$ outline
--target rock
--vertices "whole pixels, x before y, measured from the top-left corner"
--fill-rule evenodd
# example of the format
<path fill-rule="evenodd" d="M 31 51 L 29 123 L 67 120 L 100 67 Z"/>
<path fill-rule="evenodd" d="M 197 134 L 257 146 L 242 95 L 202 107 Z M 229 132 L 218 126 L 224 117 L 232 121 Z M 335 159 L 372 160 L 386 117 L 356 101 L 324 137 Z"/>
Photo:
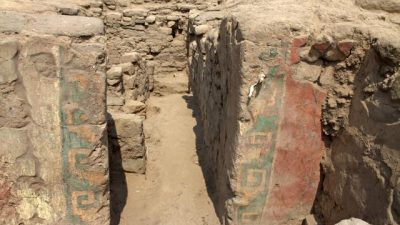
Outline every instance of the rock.
<path fill-rule="evenodd" d="M 327 102 L 327 104 L 329 107 L 330 108 L 336 108 L 337 106 L 337 101 L 333 98 L 329 98 Z"/>
<path fill-rule="evenodd" d="M 172 33 L 172 29 L 167 27 L 161 27 L 159 28 L 160 32 L 160 33 L 168 35 L 171 35 Z"/>
<path fill-rule="evenodd" d="M 332 38 L 330 36 L 323 34 L 321 34 L 316 37 L 315 42 L 312 46 L 313 49 L 317 50 L 320 54 L 324 54 L 331 46 L 331 45 L 333 42 Z"/>
<path fill-rule="evenodd" d="M 312 214 L 308 215 L 307 215 L 304 220 L 303 219 L 302 225 L 318 225 L 317 221 L 316 220 L 314 215 Z"/>
<path fill-rule="evenodd" d="M 104 26 L 102 20 L 97 18 L 90 17 L 74 16 L 70 16 L 47 14 L 42 14 L 36 15 L 24 13 L 20 13 L 8 11 L 2 11 L 0 14 L 0 32 L 14 32 L 29 31 L 38 33 L 47 34 L 71 36 L 92 36 L 96 34 L 104 34 Z"/>
<path fill-rule="evenodd" d="M 351 218 L 349 219 L 343 220 L 336 224 L 337 225 L 370 225 L 370 224 L 360 219 L 355 218 Z"/>
<path fill-rule="evenodd" d="M 335 87 L 335 91 L 338 95 L 338 96 L 346 98 L 346 97 L 350 97 L 353 96 L 354 93 L 352 89 L 351 91 L 351 89 L 344 86 L 340 86 L 336 88 Z"/>
<path fill-rule="evenodd" d="M 363 8 L 373 10 L 384 10 L 388 12 L 400 12 L 400 1 L 396 0 L 356 0 L 355 3 Z"/>
<path fill-rule="evenodd" d="M 140 54 L 136 52 L 129 52 L 131 53 L 126 53 L 122 55 L 121 61 L 122 63 L 126 63 L 131 62 L 129 63 L 134 63 L 138 62 L 141 58 Z"/>
<path fill-rule="evenodd" d="M 0 62 L 0 84 L 10 83 L 16 80 L 17 80 L 17 72 L 16 65 L 14 60 L 8 60 L 6 61 Z"/>
<path fill-rule="evenodd" d="M 103 0 L 104 4 L 109 5 L 115 5 L 116 4 L 115 0 L 104 0 L 104 2 Z"/>
<path fill-rule="evenodd" d="M 204 24 L 205 25 L 200 25 L 195 27 L 195 31 L 193 32 L 197 35 L 201 35 L 204 34 L 212 28 L 208 25 Z"/>
<path fill-rule="evenodd" d="M 350 55 L 351 51 L 353 48 L 355 44 L 355 41 L 353 40 L 343 40 L 339 42 L 337 46 L 339 51 L 345 55 L 346 57 Z"/>
<path fill-rule="evenodd" d="M 103 12 L 102 8 L 90 8 L 90 11 L 95 14 L 100 14 L 101 16 L 102 10 Z"/>
<path fill-rule="evenodd" d="M 126 0 L 117 0 L 117 4 L 122 7 L 127 7 L 128 5 L 128 1 Z"/>
<path fill-rule="evenodd" d="M 119 83 L 120 83 L 121 80 L 119 79 L 107 79 L 107 84 L 111 86 L 113 86 Z"/>
<path fill-rule="evenodd" d="M 32 177 L 36 175 L 36 166 L 34 158 L 30 157 L 26 155 L 26 156 L 17 159 L 16 162 L 16 172 L 17 172 L 19 177 L 24 176 L 28 177 Z"/>
<path fill-rule="evenodd" d="M 77 6 L 71 5 L 73 6 L 64 6 L 59 8 L 59 12 L 63 15 L 78 15 L 79 11 L 79 7 Z"/>
<path fill-rule="evenodd" d="M 117 12 L 108 12 L 105 14 L 105 18 L 108 23 L 119 23 L 121 21 L 122 15 L 121 13 Z"/>
<path fill-rule="evenodd" d="M 305 36 L 300 36 L 293 39 L 292 42 L 292 47 L 303 47 L 307 44 L 309 36 L 307 35 L 303 35 Z"/>
<path fill-rule="evenodd" d="M 118 113 L 112 113 L 110 118 L 108 119 L 111 124 L 111 125 L 115 127 L 115 129 L 110 131 L 109 135 L 114 138 L 134 138 L 141 137 L 143 132 L 143 118 L 139 116 L 134 114 Z"/>
<path fill-rule="evenodd" d="M 90 8 L 102 8 L 103 5 L 101 1 L 91 1 L 90 4 Z"/>
<path fill-rule="evenodd" d="M 169 17 L 168 15 L 166 19 L 169 21 L 178 21 L 180 19 L 179 16 L 175 15 L 169 15 Z"/>
<path fill-rule="evenodd" d="M 20 128 L 25 126 L 30 122 L 29 113 L 27 106 L 26 101 L 18 97 L 14 92 L 14 94 L 10 93 L 12 94 L 4 95 L 0 95 L 0 127 L 5 127 Z"/>
<path fill-rule="evenodd" d="M 319 77 L 319 82 L 322 86 L 327 87 L 331 86 L 335 84 L 334 73 L 335 72 L 333 67 L 326 67 L 321 74 L 320 79 Z"/>
<path fill-rule="evenodd" d="M 322 61 L 320 60 L 313 64 L 311 64 L 303 62 L 299 63 L 296 69 L 296 73 L 295 73 L 294 77 L 299 80 L 307 80 L 313 82 L 317 81 L 321 73 L 322 67 Z"/>
<path fill-rule="evenodd" d="M 322 55 L 321 53 L 313 48 L 309 47 L 306 47 L 302 49 L 299 55 L 301 60 L 306 62 L 313 63 L 317 61 Z"/>
<path fill-rule="evenodd" d="M 133 66 L 132 63 L 128 62 L 129 63 L 122 63 L 117 65 L 122 68 L 122 72 L 127 73 L 125 72 L 129 72 L 133 70 Z"/>
<path fill-rule="evenodd" d="M 132 18 L 130 17 L 123 17 L 122 20 L 123 22 L 127 22 L 128 23 L 132 22 Z"/>
<path fill-rule="evenodd" d="M 132 100 L 128 100 L 130 101 L 127 101 L 123 108 L 123 111 L 127 113 L 133 114 L 138 113 L 146 110 L 146 104 L 142 103 L 143 102 Z"/>
<path fill-rule="evenodd" d="M 107 71 L 106 75 L 108 80 L 109 79 L 120 79 L 122 75 L 122 71 L 123 71 L 121 66 L 113 66 Z"/>
<path fill-rule="evenodd" d="M 338 49 L 333 47 L 328 50 L 327 50 L 323 56 L 323 58 L 327 60 L 328 61 L 333 61 L 331 62 L 338 61 L 342 61 L 346 59 L 346 56 Z"/>
<path fill-rule="evenodd" d="M 168 21 L 167 26 L 167 27 L 171 28 L 172 27 L 177 23 L 174 21 Z"/>
<path fill-rule="evenodd" d="M 124 99 L 121 97 L 114 97 L 108 96 L 107 99 L 107 106 L 123 106 L 124 104 Z"/>
<path fill-rule="evenodd" d="M 116 9 L 116 5 L 106 5 L 108 9 L 113 10 L 115 10 Z"/>
<path fill-rule="evenodd" d="M 123 15 L 129 17 L 135 16 L 136 17 L 146 17 L 149 11 L 150 10 L 144 9 L 146 8 L 142 8 L 136 7 L 138 8 L 131 8 L 123 10 Z"/>
<path fill-rule="evenodd" d="M 156 16 L 152 15 L 148 16 L 147 16 L 145 20 L 148 24 L 152 24 L 155 23 L 156 19 Z"/>
<path fill-rule="evenodd" d="M 18 43 L 15 41 L 11 40 L 9 41 L 4 41 L 0 42 L 0 61 L 6 60 L 10 60 L 11 59 L 17 54 L 18 50 Z"/>
<path fill-rule="evenodd" d="M 143 123 L 143 118 L 139 116 L 134 114 L 116 113 L 111 113 L 108 119 L 108 132 L 111 139 L 111 145 L 114 151 L 120 151 L 121 155 L 123 169 L 127 172 L 144 173 L 145 171 L 145 148 L 144 144 Z"/>
<path fill-rule="evenodd" d="M 178 9 L 179 10 L 183 12 L 188 12 L 193 9 L 195 9 L 195 6 L 191 4 L 179 4 L 177 5 Z"/>
<path fill-rule="evenodd" d="M 136 158 L 138 159 L 130 159 L 122 160 L 122 166 L 125 172 L 137 173 L 144 174 L 146 170 L 146 163 L 145 159 L 141 158 Z"/>

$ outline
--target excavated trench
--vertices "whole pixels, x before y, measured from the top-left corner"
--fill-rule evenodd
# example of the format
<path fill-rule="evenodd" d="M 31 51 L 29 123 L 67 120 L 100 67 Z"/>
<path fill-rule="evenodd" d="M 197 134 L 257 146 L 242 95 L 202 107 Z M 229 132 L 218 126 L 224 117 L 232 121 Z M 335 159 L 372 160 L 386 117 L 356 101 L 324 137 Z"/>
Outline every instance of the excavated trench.
<path fill-rule="evenodd" d="M 283 225 L 332 225 L 353 217 L 371 224 L 400 224 L 400 218 L 400 138 L 400 79 L 399 4 L 392 2 L 353 1 L 321 2 L 309 1 L 299 4 L 295 0 L 247 1 L 127 1 L 121 0 L 85 1 L 73 0 L 65 2 L 39 1 L 26 4 L 27 9 L 14 0 L 4 0 L 0 6 L 0 224 L 95 225 L 99 224 L 124 225 L 138 224 L 153 225 Z M 353 218 L 350 224 L 367 224 Z"/>
<path fill-rule="evenodd" d="M 395 138 L 398 130 L 399 106 L 397 94 L 398 70 L 395 58 L 361 35 L 351 40 L 340 37 L 329 37 L 329 33 L 317 35 L 312 34 L 295 36 L 284 34 L 287 45 L 274 46 L 274 40 L 258 41 L 244 39 L 248 35 L 235 18 L 229 18 L 209 22 L 205 25 L 196 20 L 190 21 L 187 39 L 188 74 L 189 86 L 194 96 L 179 94 L 185 87 L 181 74 L 177 83 L 160 84 L 146 102 L 148 109 L 144 127 L 148 152 L 146 175 L 127 175 L 127 192 L 131 193 L 124 201 L 120 225 L 134 221 L 139 224 L 301 224 L 304 219 L 307 224 L 335 224 L 342 220 L 356 217 L 373 224 L 383 224 L 397 221 L 396 171 L 392 169 L 397 156 L 395 150 L 400 144 Z"/>

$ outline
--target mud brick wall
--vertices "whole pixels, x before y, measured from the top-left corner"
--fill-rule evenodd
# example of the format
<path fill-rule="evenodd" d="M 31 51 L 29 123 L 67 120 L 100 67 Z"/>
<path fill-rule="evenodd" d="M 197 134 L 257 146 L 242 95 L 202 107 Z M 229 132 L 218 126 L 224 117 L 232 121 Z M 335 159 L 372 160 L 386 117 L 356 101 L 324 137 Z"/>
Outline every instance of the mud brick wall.
<path fill-rule="evenodd" d="M 398 28 L 393 29 L 395 14 L 386 15 L 390 19 L 386 22 L 374 21 L 376 14 L 355 9 L 353 14 L 370 18 L 371 26 L 365 27 L 362 22 L 340 23 L 340 14 L 317 17 L 324 26 L 314 26 L 316 21 L 299 15 L 316 13 L 305 6 L 290 9 L 284 5 L 272 9 L 260 2 L 257 7 L 244 4 L 218 11 L 193 14 L 189 23 L 190 40 L 189 47 L 189 74 L 191 86 L 200 106 L 202 124 L 204 128 L 204 141 L 209 159 L 204 163 L 210 174 L 210 181 L 218 214 L 223 224 L 301 224 L 304 217 L 311 213 L 316 215 L 322 224 L 333 224 L 350 217 L 357 217 L 373 224 L 395 224 L 398 219 L 397 162 L 399 145 L 394 137 L 399 121 L 397 94 L 399 59 L 399 42 L 393 38 Z M 339 5 L 322 5 L 317 15 L 324 15 Z M 250 86 L 256 83 L 253 94 L 249 98 Z M 285 14 L 285 19 L 278 17 L 279 13 Z M 262 74 L 266 78 L 259 81 Z M 334 19 L 337 23 L 331 24 Z"/>
<path fill-rule="evenodd" d="M 0 176 L 0 224 L 106 224 L 109 220 L 107 139 L 105 113 L 105 47 L 102 21 L 94 18 L 51 15 L 37 15 L 6 11 L 0 11 Z M 62 30 L 58 24 L 63 23 Z"/>

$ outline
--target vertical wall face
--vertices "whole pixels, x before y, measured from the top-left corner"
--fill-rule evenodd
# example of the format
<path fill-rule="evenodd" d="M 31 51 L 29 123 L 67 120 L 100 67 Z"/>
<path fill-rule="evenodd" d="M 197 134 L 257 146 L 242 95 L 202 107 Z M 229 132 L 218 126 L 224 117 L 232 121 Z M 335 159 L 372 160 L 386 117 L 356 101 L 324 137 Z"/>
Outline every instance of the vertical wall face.
<path fill-rule="evenodd" d="M 189 61 L 189 69 L 190 85 L 199 105 L 201 117 L 202 126 L 204 130 L 204 149 L 206 157 L 201 162 L 205 168 L 205 173 L 208 178 L 208 183 L 213 194 L 214 204 L 219 215 L 226 215 L 226 201 L 231 198 L 233 194 L 229 178 L 234 171 L 233 166 L 235 158 L 235 149 L 237 145 L 239 108 L 238 104 L 240 96 L 241 68 L 241 57 L 240 46 L 237 39 L 237 31 L 231 21 L 224 21 L 220 28 L 211 30 L 207 37 L 208 42 L 201 38 L 192 37 Z M 216 38 L 220 37 L 219 42 Z M 220 218 L 224 220 L 227 218 Z"/>
<path fill-rule="evenodd" d="M 333 224 L 349 217 L 357 217 L 373 224 L 392 224 L 398 221 L 398 200 L 396 163 L 399 144 L 395 136 L 398 131 L 398 71 L 399 43 L 394 39 L 393 24 L 386 24 L 382 30 L 367 29 L 357 22 L 321 30 L 315 27 L 312 33 L 301 28 L 311 26 L 316 21 L 309 21 L 302 25 L 297 24 L 299 12 L 290 15 L 295 11 L 284 6 L 272 10 L 260 3 L 259 10 L 252 6 L 239 6 L 231 12 L 237 18 L 218 21 L 222 14 L 208 12 L 193 16 L 190 25 L 194 35 L 190 44 L 190 73 L 191 85 L 200 107 L 208 158 L 206 164 L 215 196 L 214 201 L 222 224 L 300 224 L 307 214 L 316 213 L 324 219 L 326 224 Z M 288 18 L 294 17 L 296 22 L 275 17 L 280 11 Z M 260 17 L 247 16 L 249 12 Z M 266 77 L 259 80 L 262 73 Z"/>
<path fill-rule="evenodd" d="M 243 40 L 243 32 L 239 22 L 234 19 L 225 19 L 217 29 L 211 30 L 204 35 L 194 39 L 192 43 L 190 69 L 191 85 L 199 103 L 204 130 L 204 139 L 209 159 L 205 165 L 211 175 L 210 182 L 215 185 L 215 203 L 220 217 L 224 224 L 282 224 L 289 223 L 300 224 L 305 215 L 309 213 L 313 204 L 319 181 L 319 166 L 323 145 L 319 120 L 321 116 L 320 109 L 326 94 L 311 84 L 295 80 L 300 48 L 306 44 L 308 38 L 287 39 L 280 45 L 266 45 L 266 43 L 274 43 L 274 39 L 258 43 Z M 255 86 L 253 94 L 248 98 L 250 86 L 258 82 L 258 76 L 261 72 L 266 75 L 265 80 Z"/>
<path fill-rule="evenodd" d="M 0 93 L 0 224 L 107 224 L 109 220 L 108 195 L 108 161 L 105 125 L 105 51 L 101 36 L 83 39 L 78 38 L 84 35 L 92 36 L 101 34 L 103 27 L 100 20 L 81 17 L 68 17 L 53 15 L 35 15 L 12 12 L 0 12 Z M 61 30 L 49 21 L 56 21 L 65 24 Z M 86 28 L 78 28 L 76 24 L 85 24 Z M 65 33 L 72 36 L 54 36 Z M 45 34 L 31 33 L 32 30 Z M 6 26 L 13 22 L 13 27 Z M 23 29 L 26 34 L 19 34 Z M 7 34 L 11 31 L 12 35 Z"/>

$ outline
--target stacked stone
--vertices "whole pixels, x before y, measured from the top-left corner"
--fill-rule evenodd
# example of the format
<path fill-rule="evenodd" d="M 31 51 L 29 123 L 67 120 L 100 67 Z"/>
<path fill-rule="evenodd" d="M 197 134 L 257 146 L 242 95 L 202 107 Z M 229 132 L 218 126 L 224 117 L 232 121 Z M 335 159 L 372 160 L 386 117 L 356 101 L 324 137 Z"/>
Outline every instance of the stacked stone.
<path fill-rule="evenodd" d="M 146 150 L 143 131 L 143 121 L 146 115 L 146 101 L 149 97 L 151 92 L 162 94 L 187 91 L 187 81 L 185 73 L 187 62 L 186 40 L 189 11 L 205 9 L 211 2 L 194 2 L 176 1 L 168 3 L 149 1 L 104 0 L 102 17 L 106 26 L 108 60 L 107 81 L 107 103 L 110 115 L 109 120 L 110 141 L 114 158 L 122 157 L 122 167 L 126 172 L 145 173 Z M 173 81 L 178 80 L 178 85 Z M 129 126 L 130 131 L 126 130 Z"/>
<path fill-rule="evenodd" d="M 103 35 L 104 26 L 101 20 L 95 18 L 63 16 L 54 14 L 30 14 L 11 11 L 0 11 L 0 168 L 0 223 L 13 225 L 22 224 L 106 224 L 109 220 L 108 161 L 105 110 L 105 46 Z"/>

